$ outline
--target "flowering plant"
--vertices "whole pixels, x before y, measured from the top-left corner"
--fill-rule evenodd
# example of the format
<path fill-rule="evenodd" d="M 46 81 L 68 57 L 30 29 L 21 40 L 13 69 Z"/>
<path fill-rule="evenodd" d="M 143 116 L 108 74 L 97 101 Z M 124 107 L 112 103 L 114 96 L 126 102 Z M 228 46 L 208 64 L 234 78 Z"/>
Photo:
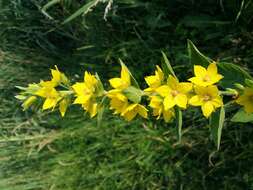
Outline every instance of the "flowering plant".
<path fill-rule="evenodd" d="M 141 117 L 145 119 L 154 116 L 157 120 L 162 119 L 167 123 L 171 123 L 175 121 L 178 131 L 179 142 L 181 140 L 182 118 L 182 112 L 191 107 L 200 107 L 204 117 L 209 119 L 212 136 L 219 150 L 221 136 L 221 132 L 225 119 L 225 110 L 227 105 L 243 106 L 234 116 L 231 121 L 238 122 L 253 122 L 253 81 L 251 76 L 240 67 L 231 63 L 216 62 L 205 56 L 197 49 L 191 41 L 188 41 L 188 48 L 190 60 L 193 67 L 194 75 L 185 82 L 181 82 L 177 77 L 165 54 L 162 53 L 163 57 L 162 68 L 156 64 L 156 69 L 153 75 L 145 77 L 145 81 L 148 87 L 142 90 L 133 76 L 124 63 L 120 59 L 121 68 L 121 72 L 120 76 L 110 79 L 109 82 L 111 89 L 105 90 L 98 74 L 92 74 L 85 70 L 83 81 L 72 84 L 68 78 L 56 67 L 51 70 L 51 80 L 30 84 L 26 87 L 17 87 L 23 91 L 15 97 L 22 101 L 22 107 L 25 110 L 33 106 L 40 106 L 39 102 L 43 102 L 41 105 L 42 110 L 59 110 L 63 118 L 69 106 L 73 104 L 78 104 L 89 114 L 91 118 L 95 117 L 101 113 L 102 107 L 106 106 L 106 97 L 109 101 L 109 109 L 112 110 L 112 114 L 119 115 L 129 122 L 137 117 Z M 223 96 L 230 96 L 229 100 L 223 101 Z M 144 104 L 145 100 L 149 101 L 148 106 Z"/>

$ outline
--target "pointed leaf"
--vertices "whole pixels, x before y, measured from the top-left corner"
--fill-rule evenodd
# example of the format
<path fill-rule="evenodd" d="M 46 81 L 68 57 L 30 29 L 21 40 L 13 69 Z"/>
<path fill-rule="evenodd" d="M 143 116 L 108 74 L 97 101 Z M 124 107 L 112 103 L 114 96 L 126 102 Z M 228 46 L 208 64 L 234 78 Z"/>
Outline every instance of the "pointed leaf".
<path fill-rule="evenodd" d="M 95 6 L 96 6 L 99 1 L 98 0 L 95 0 L 91 1 L 87 3 L 84 5 L 74 13 L 66 19 L 64 20 L 63 24 L 65 24 L 71 21 L 77 17 L 83 14 L 85 15 L 86 14 Z"/>
<path fill-rule="evenodd" d="M 170 73 L 173 77 L 177 78 L 173 69 L 170 63 L 170 62 L 167 57 L 165 53 L 163 51 L 162 54 L 163 58 L 162 63 L 162 67 L 164 72 L 167 77 L 168 77 L 168 76 Z"/>
<path fill-rule="evenodd" d="M 61 0 L 52 0 L 50 1 L 42 7 L 42 10 L 45 11 L 52 6 L 58 3 L 60 3 Z"/>
<path fill-rule="evenodd" d="M 253 123 L 253 113 L 249 113 L 251 114 L 245 112 L 244 109 L 240 109 L 232 118 L 231 121 L 233 122 L 248 123 L 248 122 Z"/>
<path fill-rule="evenodd" d="M 233 88 L 235 83 L 243 84 L 244 86 L 246 78 L 247 79 L 252 79 L 252 78 L 249 74 L 249 73 L 239 66 L 232 63 L 220 62 L 218 63 L 217 64 L 218 68 L 218 72 L 225 77 L 218 83 L 224 88 Z"/>
<path fill-rule="evenodd" d="M 253 80 L 247 79 L 245 80 L 245 84 L 249 87 L 253 88 Z"/>
<path fill-rule="evenodd" d="M 190 63 L 192 66 L 195 65 L 201 65 L 205 67 L 207 67 L 212 60 L 201 53 L 193 43 L 192 41 L 188 40 L 187 43 L 189 59 L 190 59 Z"/>
<path fill-rule="evenodd" d="M 211 135 L 213 139 L 216 146 L 217 146 L 217 150 L 219 150 L 220 146 L 222 131 L 223 126 L 224 124 L 225 116 L 225 112 L 224 107 L 219 108 L 216 112 L 212 113 L 211 118 L 210 116 L 210 121 Z"/>

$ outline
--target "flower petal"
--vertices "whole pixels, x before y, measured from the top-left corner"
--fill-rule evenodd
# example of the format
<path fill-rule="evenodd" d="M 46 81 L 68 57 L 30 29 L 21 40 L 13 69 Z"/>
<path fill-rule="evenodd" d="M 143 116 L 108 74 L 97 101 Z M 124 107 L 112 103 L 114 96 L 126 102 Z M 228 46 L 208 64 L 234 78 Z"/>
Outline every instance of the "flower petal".
<path fill-rule="evenodd" d="M 203 103 L 201 99 L 198 95 L 193 96 L 191 99 L 190 97 L 189 103 L 190 105 L 195 106 L 201 106 Z"/>
<path fill-rule="evenodd" d="M 65 99 L 63 99 L 59 104 L 59 110 L 61 114 L 61 115 L 63 118 L 65 114 L 68 106 L 68 101 Z"/>
<path fill-rule="evenodd" d="M 162 85 L 164 86 L 160 86 L 160 87 L 156 89 L 156 92 L 160 95 L 164 97 L 169 95 L 171 90 L 171 88 L 167 85 Z"/>
<path fill-rule="evenodd" d="M 53 98 L 47 98 L 44 102 L 42 108 L 42 110 L 51 109 L 49 108 L 54 108 L 56 106 L 57 102 L 57 100 Z"/>
<path fill-rule="evenodd" d="M 121 78 L 127 85 L 128 87 L 131 83 L 131 81 L 130 74 L 126 66 L 122 66 L 121 73 Z"/>
<path fill-rule="evenodd" d="M 204 116 L 207 118 L 209 117 L 214 110 L 214 107 L 211 102 L 207 102 L 203 104 L 201 108 Z"/>
<path fill-rule="evenodd" d="M 179 82 L 178 91 L 185 94 L 186 93 L 187 93 L 192 90 L 193 85 L 191 83 L 187 82 L 181 82 L 180 84 Z"/>
<path fill-rule="evenodd" d="M 222 98 L 221 97 L 217 97 L 213 99 L 212 100 L 212 104 L 213 104 L 215 108 L 221 107 L 223 104 Z"/>
<path fill-rule="evenodd" d="M 90 100 L 91 96 L 89 95 L 80 95 L 82 96 L 77 96 L 77 97 L 73 103 L 74 104 L 85 104 Z"/>
<path fill-rule="evenodd" d="M 167 110 L 175 106 L 176 103 L 173 97 L 169 94 L 169 95 L 164 98 L 164 103 L 163 101 L 164 107 L 164 109 Z"/>
<path fill-rule="evenodd" d="M 214 84 L 220 81 L 223 77 L 222 75 L 218 74 L 211 76 L 211 78 L 210 83 L 213 84 Z"/>
<path fill-rule="evenodd" d="M 147 112 L 149 111 L 142 105 L 138 104 L 138 114 L 144 118 L 147 118 L 148 116 Z"/>
<path fill-rule="evenodd" d="M 206 85 L 207 87 L 208 83 L 203 81 L 202 78 L 198 77 L 193 77 L 187 80 L 189 81 L 196 85 L 205 87 Z"/>
<path fill-rule="evenodd" d="M 85 83 L 81 82 L 83 83 L 78 82 L 73 85 L 72 86 L 72 87 L 76 93 L 76 94 L 81 95 L 83 95 L 85 93 L 90 91 L 90 90 Z"/>
<path fill-rule="evenodd" d="M 206 76 L 207 72 L 205 68 L 199 65 L 194 65 L 194 73 L 196 77 L 198 77 L 202 78 Z"/>
<path fill-rule="evenodd" d="M 170 88 L 174 89 L 177 88 L 177 87 L 179 83 L 179 82 L 176 78 L 171 75 L 170 74 L 167 82 L 167 84 L 168 84 Z"/>
<path fill-rule="evenodd" d="M 177 105 L 182 108 L 185 109 L 186 109 L 187 103 L 187 96 L 184 94 L 179 94 L 174 98 L 175 100 L 176 105 Z"/>
<path fill-rule="evenodd" d="M 252 102 L 248 102 L 250 103 L 244 105 L 244 106 L 246 113 L 253 113 L 253 103 Z"/>
<path fill-rule="evenodd" d="M 153 108 L 160 108 L 162 105 L 161 106 L 162 100 L 160 97 L 156 96 L 152 96 L 150 102 L 149 106 Z"/>
<path fill-rule="evenodd" d="M 109 80 L 109 82 L 112 87 L 118 89 L 116 88 L 120 88 L 124 85 L 124 81 L 120 78 L 113 78 Z"/>
<path fill-rule="evenodd" d="M 170 109 L 166 111 L 165 109 L 163 112 L 163 118 L 165 121 L 166 122 L 170 122 L 171 120 L 174 116 L 174 112 Z"/>
<path fill-rule="evenodd" d="M 217 66 L 215 62 L 211 63 L 210 63 L 207 69 L 207 74 L 210 76 L 216 75 L 218 71 L 217 68 Z"/>

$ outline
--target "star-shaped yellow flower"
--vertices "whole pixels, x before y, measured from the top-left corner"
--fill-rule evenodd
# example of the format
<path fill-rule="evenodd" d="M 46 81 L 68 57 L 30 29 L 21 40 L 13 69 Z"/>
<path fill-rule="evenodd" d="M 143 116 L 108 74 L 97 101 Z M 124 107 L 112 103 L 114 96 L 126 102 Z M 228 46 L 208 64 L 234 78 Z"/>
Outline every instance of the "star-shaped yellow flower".
<path fill-rule="evenodd" d="M 74 91 L 76 94 L 76 100 L 75 98 L 74 104 L 81 104 L 84 109 L 85 110 L 89 113 L 91 118 L 95 116 L 97 114 L 97 110 L 96 95 L 97 85 L 98 81 L 95 76 L 86 71 L 85 70 L 84 78 L 84 82 L 79 82 L 75 83 L 72 87 Z"/>
<path fill-rule="evenodd" d="M 56 89 L 51 86 L 46 86 L 46 85 L 44 86 L 35 93 L 35 95 L 45 98 L 45 100 L 43 104 L 42 109 L 44 110 L 52 108 L 56 108 L 55 107 L 59 101 L 62 97 L 60 95 L 56 90 Z"/>
<path fill-rule="evenodd" d="M 174 78 L 173 76 L 169 75 L 168 81 L 166 85 L 163 85 L 156 89 L 156 91 L 160 96 L 164 97 L 164 102 L 163 102 L 165 111 L 166 110 L 168 110 L 172 108 L 176 105 L 180 107 L 181 108 L 186 109 L 188 100 L 188 94 L 192 89 L 192 84 L 188 82 L 179 82 L 178 79 Z"/>
<path fill-rule="evenodd" d="M 131 79 L 130 74 L 126 66 L 122 64 L 121 73 L 121 77 L 119 78 L 113 78 L 109 80 L 110 84 L 113 88 L 112 90 L 108 91 L 107 96 L 111 99 L 110 102 L 110 109 L 114 110 L 114 114 L 119 114 L 123 117 L 128 121 L 130 121 L 138 115 L 143 116 L 141 117 L 147 118 L 147 112 L 148 110 L 143 106 L 137 103 L 131 103 L 128 98 L 127 95 L 124 94 L 124 90 L 131 87 Z"/>
<path fill-rule="evenodd" d="M 195 86 L 195 91 L 196 95 L 195 95 L 189 100 L 189 104 L 193 105 L 194 106 L 201 106 L 202 112 L 205 117 L 208 118 L 211 114 L 213 112 L 218 108 L 222 106 L 223 104 L 221 96 L 219 95 L 219 91 L 217 87 L 218 86 L 212 85 L 210 86 L 205 87 L 199 86 Z"/>
<path fill-rule="evenodd" d="M 161 115 L 165 121 L 166 122 L 170 122 L 175 115 L 174 110 L 175 109 L 171 109 L 165 110 L 164 107 L 163 102 L 163 98 L 159 96 L 151 96 L 150 99 L 150 103 L 149 105 L 152 109 L 153 107 L 153 116 L 157 116 L 157 120 L 161 118 Z"/>
<path fill-rule="evenodd" d="M 107 96 L 111 99 L 110 104 L 110 109 L 113 110 L 114 110 L 114 114 L 121 114 L 127 107 L 129 105 L 127 97 L 124 95 L 118 90 L 114 89 L 115 90 L 110 90 L 107 94 Z"/>
<path fill-rule="evenodd" d="M 67 85 L 69 84 L 69 80 L 68 79 L 65 75 L 64 73 L 60 72 L 57 66 L 55 64 L 55 69 L 51 69 L 51 73 L 52 77 L 51 80 L 47 81 L 41 81 L 40 85 L 41 84 L 45 86 L 48 86 L 55 87 L 62 83 L 62 84 Z"/>
<path fill-rule="evenodd" d="M 148 110 L 142 105 L 135 103 L 133 104 L 131 104 L 125 108 L 125 110 L 121 113 L 121 117 L 122 115 L 127 121 L 131 121 L 133 119 L 138 115 L 139 115 L 144 118 L 147 118 L 148 114 L 147 115 Z"/>
<path fill-rule="evenodd" d="M 145 80 L 149 87 L 150 88 L 147 88 L 143 91 L 150 92 L 154 92 L 157 88 L 161 86 L 164 79 L 164 74 L 160 67 L 157 64 L 156 66 L 157 70 L 155 71 L 155 75 L 153 75 L 145 77 Z"/>
<path fill-rule="evenodd" d="M 194 65 L 194 72 L 195 76 L 187 80 L 191 81 L 194 84 L 200 86 L 206 87 L 207 86 L 212 85 L 220 81 L 223 77 L 222 75 L 218 74 L 217 66 L 216 63 L 210 63 L 207 69 L 199 65 Z"/>
<path fill-rule="evenodd" d="M 121 77 L 119 78 L 113 78 L 109 80 L 110 85 L 114 88 L 117 89 L 121 89 L 121 90 L 125 89 L 130 86 L 131 82 L 131 78 L 128 70 L 126 66 L 122 65 L 121 72 Z"/>
<path fill-rule="evenodd" d="M 248 113 L 253 113 L 253 89 L 248 87 L 247 86 L 244 90 L 243 94 L 240 96 L 239 97 L 236 101 L 236 103 L 238 103 L 240 105 L 244 106 L 245 111 Z"/>
<path fill-rule="evenodd" d="M 140 115 L 142 117 L 147 118 L 147 112 L 148 110 L 143 106 L 139 104 L 135 103 L 136 104 L 131 104 L 128 100 L 126 96 L 122 94 L 119 90 L 115 89 L 110 91 L 109 91 L 107 95 L 111 100 L 110 103 L 110 109 L 114 110 L 114 114 L 119 114 L 123 117 L 128 121 L 130 121 L 136 117 L 138 115 Z"/>

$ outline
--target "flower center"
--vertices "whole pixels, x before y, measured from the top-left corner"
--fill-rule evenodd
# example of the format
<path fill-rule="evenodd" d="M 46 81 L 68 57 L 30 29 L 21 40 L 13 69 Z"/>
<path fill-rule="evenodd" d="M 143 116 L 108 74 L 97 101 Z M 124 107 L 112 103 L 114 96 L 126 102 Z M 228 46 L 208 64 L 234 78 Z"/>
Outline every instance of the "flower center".
<path fill-rule="evenodd" d="M 205 95 L 204 95 L 203 99 L 205 102 L 211 100 L 211 96 L 207 94 Z"/>
<path fill-rule="evenodd" d="M 205 77 L 203 79 L 204 82 L 209 82 L 210 81 L 210 77 L 207 75 L 205 75 Z"/>
<path fill-rule="evenodd" d="M 180 93 L 176 90 L 172 90 L 171 93 L 172 96 L 174 97 L 178 95 Z"/>

